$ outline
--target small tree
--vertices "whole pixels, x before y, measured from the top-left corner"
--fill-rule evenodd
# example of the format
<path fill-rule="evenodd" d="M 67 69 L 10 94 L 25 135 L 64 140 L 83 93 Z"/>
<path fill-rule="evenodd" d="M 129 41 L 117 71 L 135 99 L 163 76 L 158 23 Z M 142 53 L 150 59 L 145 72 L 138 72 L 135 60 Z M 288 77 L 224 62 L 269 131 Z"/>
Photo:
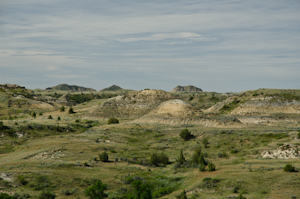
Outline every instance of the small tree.
<path fill-rule="evenodd" d="M 185 162 L 185 158 L 184 158 L 182 149 L 181 149 L 179 158 L 175 161 L 178 162 L 181 164 L 183 164 Z"/>
<path fill-rule="evenodd" d="M 36 114 L 37 113 L 33 112 L 32 117 L 36 118 Z"/>
<path fill-rule="evenodd" d="M 53 119 L 51 115 L 49 115 L 48 119 Z"/>
<path fill-rule="evenodd" d="M 59 115 L 57 119 L 58 119 L 59 122 L 61 119 Z"/>
<path fill-rule="evenodd" d="M 64 112 L 65 111 L 65 107 L 63 105 L 60 109 L 61 112 Z"/>
<path fill-rule="evenodd" d="M 187 129 L 183 129 L 180 134 L 180 137 L 184 139 L 186 141 L 190 140 L 193 136 L 189 130 Z"/>
<path fill-rule="evenodd" d="M 100 161 L 104 162 L 108 162 L 108 156 L 106 152 L 104 151 L 103 153 L 99 154 L 99 157 Z"/>
<path fill-rule="evenodd" d="M 199 158 L 201 154 L 201 147 L 199 146 L 197 146 L 194 151 L 194 153 L 191 160 L 192 163 L 198 164 Z"/>
<path fill-rule="evenodd" d="M 208 171 L 215 171 L 216 167 L 215 166 L 212 162 L 209 162 L 208 165 Z"/>
<path fill-rule="evenodd" d="M 298 137 L 300 140 L 300 132 L 299 130 Z"/>
<path fill-rule="evenodd" d="M 114 124 L 119 123 L 119 120 L 115 118 L 111 118 L 108 120 L 108 124 Z"/>
<path fill-rule="evenodd" d="M 207 162 L 204 158 L 204 157 L 203 153 L 201 153 L 198 160 L 198 164 L 200 165 L 204 165 L 205 166 L 209 164 Z"/>
<path fill-rule="evenodd" d="M 283 169 L 285 170 L 283 171 L 290 172 L 295 172 L 296 171 L 295 167 L 290 164 L 287 164 Z"/>
<path fill-rule="evenodd" d="M 107 185 L 102 183 L 101 180 L 97 180 L 94 184 L 86 189 L 85 188 L 84 194 L 85 192 L 85 196 L 89 197 L 91 199 L 100 199 L 108 197 L 106 196 L 108 195 L 103 192 L 106 190 L 107 190 Z"/>
<path fill-rule="evenodd" d="M 70 107 L 68 111 L 69 114 L 71 114 L 75 113 L 72 107 Z"/>
<path fill-rule="evenodd" d="M 208 148 L 208 143 L 209 143 L 207 138 L 205 137 L 202 141 L 203 144 L 205 148 Z"/>

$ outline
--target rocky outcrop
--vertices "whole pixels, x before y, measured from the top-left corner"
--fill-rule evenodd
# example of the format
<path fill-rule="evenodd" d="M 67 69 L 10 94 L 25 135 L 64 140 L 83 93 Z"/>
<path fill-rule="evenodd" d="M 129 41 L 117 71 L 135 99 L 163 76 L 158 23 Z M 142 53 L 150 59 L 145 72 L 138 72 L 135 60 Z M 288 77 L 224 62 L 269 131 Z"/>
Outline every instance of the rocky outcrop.
<path fill-rule="evenodd" d="M 268 158 L 275 159 L 273 158 L 280 159 L 288 159 L 299 158 L 299 155 L 298 148 L 293 146 L 287 145 L 285 145 L 280 147 L 275 150 L 273 150 L 269 151 L 269 150 L 262 152 L 261 156 L 264 158 Z"/>
<path fill-rule="evenodd" d="M 199 88 L 191 85 L 185 86 L 178 86 L 180 85 L 177 86 L 169 92 L 200 92 L 203 90 Z"/>

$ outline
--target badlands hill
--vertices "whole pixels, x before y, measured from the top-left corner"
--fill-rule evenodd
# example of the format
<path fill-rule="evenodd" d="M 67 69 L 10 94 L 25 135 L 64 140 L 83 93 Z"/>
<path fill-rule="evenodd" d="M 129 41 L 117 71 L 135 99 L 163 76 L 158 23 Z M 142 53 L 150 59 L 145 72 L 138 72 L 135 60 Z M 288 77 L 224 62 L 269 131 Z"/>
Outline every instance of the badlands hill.
<path fill-rule="evenodd" d="M 201 89 L 191 85 L 185 86 L 178 86 L 180 85 L 177 86 L 169 92 L 200 92 L 203 90 Z"/>
<path fill-rule="evenodd" d="M 80 92 L 85 91 L 97 91 L 91 88 L 88 88 L 75 85 L 61 84 L 59 84 L 59 85 L 51 87 L 51 89 L 56 90 L 72 91 Z"/>
<path fill-rule="evenodd" d="M 105 88 L 99 91 L 115 91 L 122 90 L 122 88 L 116 85 L 113 85 L 107 88 Z"/>
<path fill-rule="evenodd" d="M 31 90 L 15 85 L 0 87 L 0 199 L 4 193 L 16 198 L 45 198 L 44 193 L 50 191 L 58 198 L 86 198 L 85 193 L 99 180 L 108 187 L 104 192 L 110 198 L 120 199 L 129 198 L 139 190 L 135 186 L 142 183 L 143 187 L 150 185 L 149 191 L 154 198 L 179 198 L 185 193 L 188 198 L 213 198 L 217 199 L 232 198 L 270 198 L 274 199 L 291 198 L 298 198 L 300 179 L 297 172 L 300 168 L 300 90 L 263 89 L 227 94 L 212 92 L 181 92 L 171 93 L 160 90 L 94 92 L 70 92 L 66 90 Z M 108 119 L 115 116 L 120 123 L 108 125 Z M 183 131 L 192 133 L 186 140 L 182 135 Z M 209 165 L 199 164 L 201 155 Z M 286 172 L 287 165 L 293 168 L 295 172 Z M 71 106 L 76 113 L 68 113 Z M 108 159 L 104 160 L 102 154 L 106 154 Z M 161 158 L 165 161 L 156 162 Z"/>

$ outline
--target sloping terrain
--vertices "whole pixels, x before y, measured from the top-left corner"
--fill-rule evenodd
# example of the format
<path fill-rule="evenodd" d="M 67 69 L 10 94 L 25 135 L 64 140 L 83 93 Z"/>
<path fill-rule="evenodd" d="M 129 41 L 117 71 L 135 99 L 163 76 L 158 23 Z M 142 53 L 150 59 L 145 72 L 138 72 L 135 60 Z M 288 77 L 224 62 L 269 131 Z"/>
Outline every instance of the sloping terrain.
<path fill-rule="evenodd" d="M 86 116 L 91 117 L 95 117 L 106 118 L 113 117 L 130 118 L 134 118 L 139 117 L 148 113 L 159 105 L 160 103 L 170 99 L 175 98 L 175 96 L 164 91 L 158 90 L 144 90 L 142 91 L 134 91 L 128 92 L 121 96 L 116 97 L 111 99 L 99 106 L 96 110 L 93 110 Z"/>
<path fill-rule="evenodd" d="M 51 87 L 54 90 L 58 90 L 73 91 L 79 92 L 86 91 L 97 91 L 91 88 L 88 88 L 75 85 L 61 84 L 59 84 L 59 85 Z"/>

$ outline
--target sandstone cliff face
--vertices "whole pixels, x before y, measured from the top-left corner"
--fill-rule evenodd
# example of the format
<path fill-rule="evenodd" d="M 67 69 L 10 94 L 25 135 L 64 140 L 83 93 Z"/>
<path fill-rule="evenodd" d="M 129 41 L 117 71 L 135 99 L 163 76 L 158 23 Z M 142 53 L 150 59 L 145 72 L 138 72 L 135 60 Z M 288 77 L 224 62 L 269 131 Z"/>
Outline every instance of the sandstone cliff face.
<path fill-rule="evenodd" d="M 203 90 L 201 89 L 191 85 L 185 86 L 178 86 L 180 85 L 177 86 L 169 92 L 200 92 Z"/>

